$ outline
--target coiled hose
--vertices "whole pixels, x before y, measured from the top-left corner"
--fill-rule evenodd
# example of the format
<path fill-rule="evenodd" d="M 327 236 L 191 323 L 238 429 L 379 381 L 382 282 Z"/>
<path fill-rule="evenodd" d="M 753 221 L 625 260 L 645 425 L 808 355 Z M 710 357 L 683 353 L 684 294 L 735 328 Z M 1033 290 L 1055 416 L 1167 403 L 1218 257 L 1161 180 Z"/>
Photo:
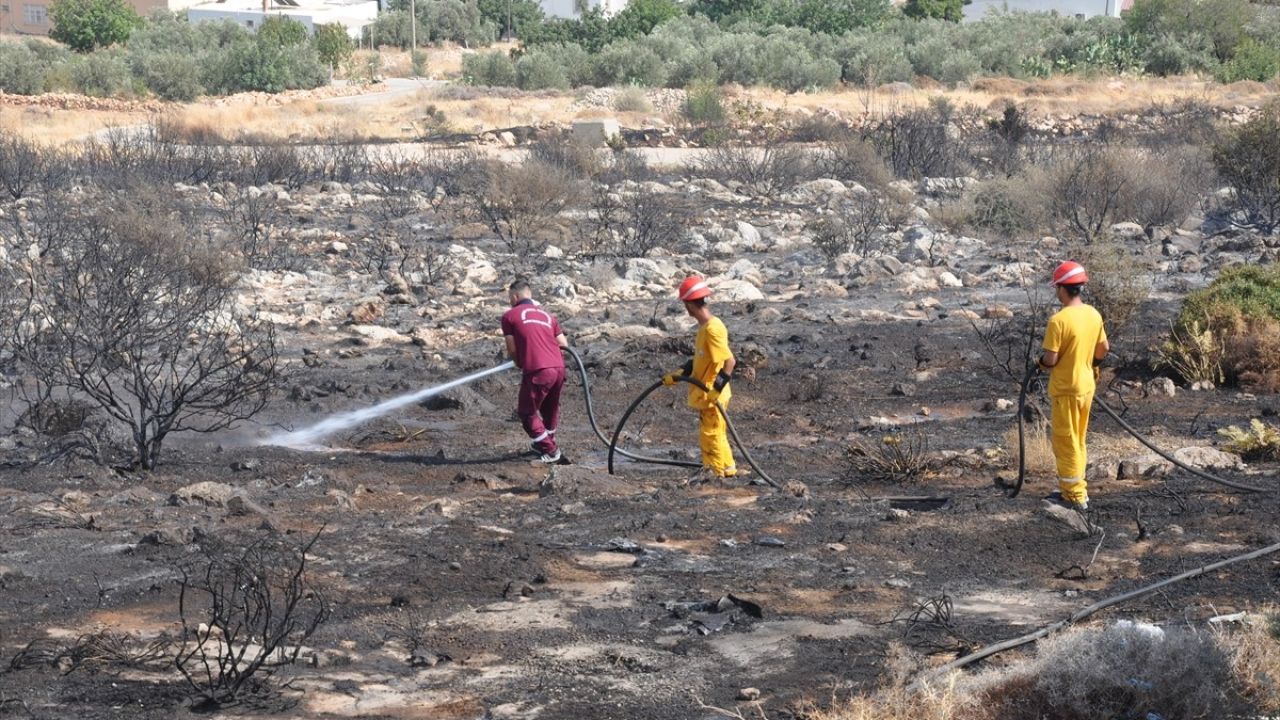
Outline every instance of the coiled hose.
<path fill-rule="evenodd" d="M 701 463 L 686 461 L 660 458 L 632 453 L 616 447 L 616 442 L 605 436 L 599 427 L 595 413 L 593 400 L 585 365 L 578 353 L 572 348 L 566 346 L 565 350 L 573 357 L 578 368 L 582 383 L 588 417 L 592 429 L 601 442 L 610 448 L 610 461 L 609 470 L 612 475 L 612 455 L 615 450 L 619 454 L 639 462 L 684 467 L 701 467 Z"/>
<path fill-rule="evenodd" d="M 1266 493 L 1268 489 L 1224 479 L 1184 463 L 1157 446 L 1125 421 L 1108 405 L 1099 397 L 1095 396 L 1093 403 L 1100 408 L 1122 428 L 1146 447 L 1177 467 L 1199 478 L 1228 487 L 1244 491 Z M 1024 377 L 1020 389 L 1018 413 L 1019 468 L 1017 481 L 1007 497 L 1014 498 L 1019 494 L 1025 479 L 1025 409 L 1029 390 L 1038 372 L 1037 366 L 1031 366 Z"/>
<path fill-rule="evenodd" d="M 600 440 L 608 446 L 608 469 L 610 474 L 614 474 L 614 457 L 615 453 L 639 462 L 673 466 L 699 468 L 702 463 L 660 458 L 633 453 L 618 447 L 618 442 L 627 421 L 633 413 L 648 396 L 663 385 L 661 379 L 650 386 L 637 397 L 626 410 L 616 428 L 612 439 L 606 437 L 600 429 L 595 413 L 588 377 L 584 363 L 578 353 L 572 348 L 564 348 L 572 357 L 577 365 L 582 382 L 585 401 L 589 422 L 593 431 Z M 773 479 L 756 463 L 738 434 L 731 420 L 718 401 L 716 407 L 725 421 L 731 437 L 751 468 L 766 482 L 772 487 L 780 489 L 780 485 Z M 708 388 L 698 380 L 682 375 L 679 380 L 691 384 L 705 392 L 709 392 Z"/>

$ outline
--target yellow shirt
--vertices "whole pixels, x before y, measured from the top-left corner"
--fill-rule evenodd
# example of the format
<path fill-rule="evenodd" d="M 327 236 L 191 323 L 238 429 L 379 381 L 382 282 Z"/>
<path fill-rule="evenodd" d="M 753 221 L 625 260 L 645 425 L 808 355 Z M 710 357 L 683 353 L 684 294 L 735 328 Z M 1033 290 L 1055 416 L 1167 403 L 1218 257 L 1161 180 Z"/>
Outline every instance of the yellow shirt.
<path fill-rule="evenodd" d="M 1052 316 L 1048 323 L 1042 347 L 1046 351 L 1058 353 L 1058 362 L 1051 370 L 1048 392 L 1052 397 L 1093 394 L 1096 386 L 1092 366 L 1096 346 L 1107 340 L 1102 318 L 1096 309 L 1086 303 L 1063 308 Z"/>
<path fill-rule="evenodd" d="M 727 329 L 722 321 L 716 317 L 712 317 L 709 321 L 700 327 L 695 338 L 692 378 L 697 379 L 710 388 L 725 362 L 734 356 L 729 347 Z M 689 385 L 688 405 L 698 409 L 713 407 L 705 402 L 704 393 L 695 386 Z M 719 397 L 721 403 L 727 403 L 731 396 L 730 386 L 726 384 Z"/>

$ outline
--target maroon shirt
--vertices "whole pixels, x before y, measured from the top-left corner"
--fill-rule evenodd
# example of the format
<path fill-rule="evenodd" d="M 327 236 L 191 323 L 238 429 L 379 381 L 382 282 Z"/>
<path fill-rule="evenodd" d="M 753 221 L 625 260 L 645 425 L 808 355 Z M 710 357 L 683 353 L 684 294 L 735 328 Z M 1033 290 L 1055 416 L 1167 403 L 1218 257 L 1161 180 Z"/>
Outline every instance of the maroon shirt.
<path fill-rule="evenodd" d="M 516 361 L 524 374 L 529 374 L 541 369 L 565 367 L 563 356 L 556 338 L 562 333 L 556 317 L 529 299 L 524 299 L 503 314 L 501 323 L 504 336 L 513 336 L 516 349 Z"/>

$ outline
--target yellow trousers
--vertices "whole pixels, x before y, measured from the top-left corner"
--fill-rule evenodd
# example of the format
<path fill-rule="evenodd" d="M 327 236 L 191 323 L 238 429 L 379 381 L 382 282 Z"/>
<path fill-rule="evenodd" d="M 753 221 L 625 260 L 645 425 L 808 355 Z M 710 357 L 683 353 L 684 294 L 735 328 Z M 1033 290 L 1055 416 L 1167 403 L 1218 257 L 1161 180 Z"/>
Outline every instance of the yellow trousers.
<path fill-rule="evenodd" d="M 1087 461 L 1086 437 L 1093 395 L 1068 395 L 1052 397 L 1051 423 L 1052 435 L 1052 446 L 1055 457 L 1060 492 L 1064 501 L 1075 503 L 1086 503 L 1088 499 L 1085 476 Z"/>
<path fill-rule="evenodd" d="M 714 406 L 708 409 L 700 409 L 700 445 L 702 456 L 702 465 L 723 477 L 730 477 L 736 475 L 737 471 L 727 436 L 727 425 L 717 409 Z"/>

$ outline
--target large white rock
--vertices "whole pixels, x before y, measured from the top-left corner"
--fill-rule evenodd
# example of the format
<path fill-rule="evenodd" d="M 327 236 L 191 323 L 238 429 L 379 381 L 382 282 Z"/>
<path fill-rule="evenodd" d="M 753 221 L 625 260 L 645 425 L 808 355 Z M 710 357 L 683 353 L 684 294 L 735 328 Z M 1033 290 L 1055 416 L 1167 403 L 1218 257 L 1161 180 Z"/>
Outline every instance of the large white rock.
<path fill-rule="evenodd" d="M 1211 447 L 1193 446 L 1176 450 L 1173 455 L 1178 461 L 1193 467 L 1212 470 L 1233 470 L 1240 469 L 1243 465 L 1242 459 L 1237 455 L 1219 450 Z"/>
<path fill-rule="evenodd" d="M 714 298 L 720 302 L 741 302 L 763 300 L 765 296 L 761 290 L 750 283 L 743 280 L 724 278 L 711 282 L 714 293 Z"/>
<path fill-rule="evenodd" d="M 610 118 L 576 121 L 572 125 L 572 134 L 575 140 L 598 146 L 606 144 L 610 139 L 620 135 L 620 127 L 617 120 Z"/>

